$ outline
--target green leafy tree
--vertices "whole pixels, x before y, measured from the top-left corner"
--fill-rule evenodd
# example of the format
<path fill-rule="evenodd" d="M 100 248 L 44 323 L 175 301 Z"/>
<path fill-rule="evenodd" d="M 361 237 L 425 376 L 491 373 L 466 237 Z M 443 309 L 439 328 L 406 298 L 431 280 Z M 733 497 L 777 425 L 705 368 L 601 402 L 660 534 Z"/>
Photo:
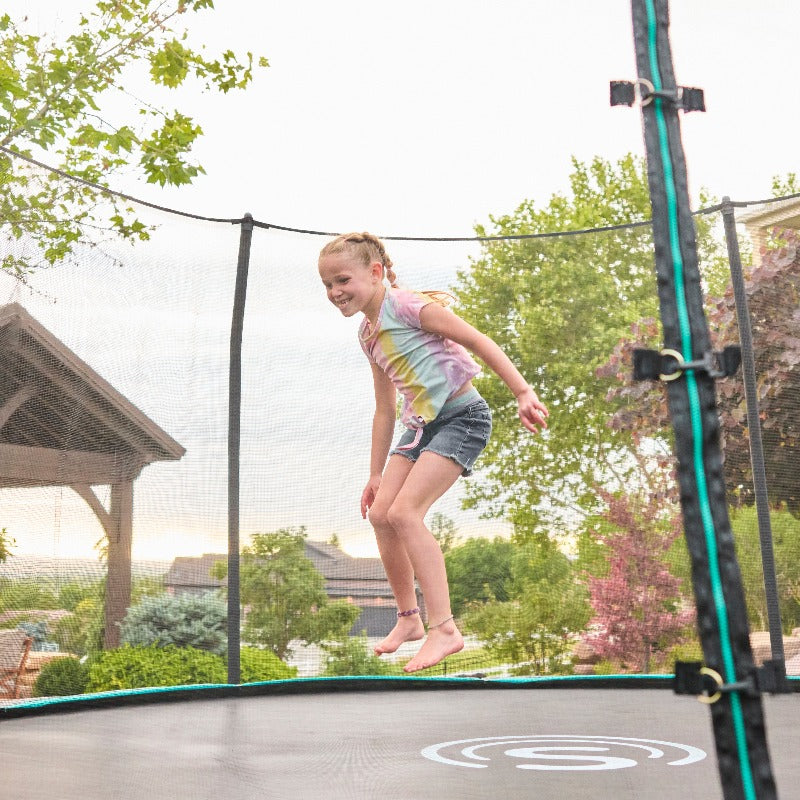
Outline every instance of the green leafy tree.
<path fill-rule="evenodd" d="M 305 528 L 283 528 L 275 532 L 253 534 L 250 546 L 243 548 L 240 571 L 241 602 L 249 609 L 245 618 L 243 637 L 248 641 L 260 644 L 270 649 L 282 660 L 289 654 L 291 642 L 295 640 L 311 644 L 344 639 L 359 615 L 359 608 L 345 601 L 329 601 L 325 592 L 324 578 L 305 555 Z M 225 563 L 219 563 L 214 573 L 218 578 L 225 574 L 227 567 Z"/>
<path fill-rule="evenodd" d="M 513 214 L 492 219 L 492 230 L 478 225 L 477 234 L 494 236 L 531 235 L 537 238 L 484 242 L 482 255 L 460 276 L 456 292 L 460 305 L 459 313 L 502 346 L 545 400 L 551 410 L 548 433 L 534 438 L 518 423 L 516 405 L 501 381 L 489 371 L 478 384 L 495 412 L 493 436 L 483 456 L 480 476 L 468 484 L 468 504 L 479 505 L 485 513 L 509 518 L 517 535 L 551 532 L 554 522 L 566 522 L 599 506 L 593 486 L 625 483 L 633 466 L 629 462 L 630 434 L 609 428 L 606 421 L 615 407 L 605 396 L 613 383 L 594 374 L 635 319 L 656 314 L 657 298 L 650 226 L 645 226 L 578 235 L 538 238 L 542 233 L 622 225 L 650 218 L 650 203 L 643 161 L 628 155 L 614 164 L 596 157 L 589 165 L 574 160 L 569 193 L 553 195 L 545 208 L 537 208 L 531 200 L 520 205 Z M 698 219 L 700 250 L 714 279 L 724 262 L 709 234 L 709 223 Z"/>
<path fill-rule="evenodd" d="M 514 545 L 506 539 L 498 537 L 492 540 L 481 538 L 468 539 L 445 553 L 445 562 L 450 590 L 452 612 L 459 617 L 471 605 L 495 601 L 504 602 L 509 599 L 509 586 L 512 575 L 512 564 Z"/>
<path fill-rule="evenodd" d="M 512 565 L 511 600 L 504 602 L 492 602 L 470 609 L 464 620 L 465 628 L 476 635 L 493 655 L 515 665 L 518 674 L 543 674 L 571 671 L 568 655 L 577 634 L 583 631 L 591 614 L 585 587 L 579 581 L 575 569 L 567 557 L 549 541 L 531 541 L 516 550 Z"/>
<path fill-rule="evenodd" d="M 128 90 L 131 75 L 146 68 L 152 86 L 174 89 L 186 84 L 224 92 L 248 87 L 253 77 L 253 54 L 240 57 L 228 48 L 219 58 L 209 58 L 191 44 L 183 22 L 191 14 L 214 8 L 212 0 L 98 0 L 91 11 L 81 14 L 73 30 L 44 37 L 26 31 L 26 18 L 18 22 L 3 13 L 0 22 L 0 145 L 31 157 L 46 155 L 48 163 L 75 177 L 104 186 L 121 171 L 132 169 L 151 183 L 179 186 L 190 183 L 204 168 L 191 160 L 191 149 L 202 133 L 201 127 L 181 110 L 166 110 Z M 147 228 L 124 201 L 108 197 L 90 186 L 38 168 L 0 151 L 0 216 L 9 244 L 1 262 L 4 269 L 25 273 L 42 263 L 53 264 L 69 255 L 77 241 L 95 242 L 98 230 L 133 241 L 149 238 Z M 19 244 L 23 239 L 37 244 L 31 252 Z M 263 57 L 256 64 L 267 66 Z"/>
<path fill-rule="evenodd" d="M 770 524 L 782 626 L 786 635 L 800 626 L 800 520 L 785 508 L 770 510 Z M 764 583 L 758 515 L 754 505 L 733 508 L 730 517 L 736 552 L 741 574 L 750 625 L 752 630 L 768 630 L 769 624 Z M 688 554 L 685 541 L 682 537 L 675 542 L 671 568 L 687 585 L 690 579 Z"/>
<path fill-rule="evenodd" d="M 434 512 L 431 516 L 428 526 L 432 534 L 437 541 L 444 555 L 455 546 L 458 540 L 458 536 L 454 521 L 446 515 L 440 512 Z"/>

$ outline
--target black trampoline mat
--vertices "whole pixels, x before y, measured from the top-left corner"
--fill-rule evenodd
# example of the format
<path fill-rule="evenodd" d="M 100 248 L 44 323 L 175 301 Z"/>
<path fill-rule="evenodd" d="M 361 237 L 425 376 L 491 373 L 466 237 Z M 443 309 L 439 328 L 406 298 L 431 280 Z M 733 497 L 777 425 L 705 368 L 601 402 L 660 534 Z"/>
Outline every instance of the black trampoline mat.
<path fill-rule="evenodd" d="M 268 798 L 396 800 L 471 800 L 534 798 L 541 800 L 580 798 L 702 800 L 721 798 L 709 709 L 695 700 L 656 689 L 530 690 L 481 691 L 452 690 L 348 692 L 218 698 L 109 708 L 1 720 L 1 800 L 264 800 Z M 764 698 L 771 757 L 781 799 L 800 798 L 800 694 Z"/>

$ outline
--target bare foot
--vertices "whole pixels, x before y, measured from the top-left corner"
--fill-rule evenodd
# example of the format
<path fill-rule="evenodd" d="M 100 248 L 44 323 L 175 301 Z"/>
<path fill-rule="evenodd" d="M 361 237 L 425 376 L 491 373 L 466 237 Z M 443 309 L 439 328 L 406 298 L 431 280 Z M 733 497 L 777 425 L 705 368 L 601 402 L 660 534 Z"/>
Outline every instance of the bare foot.
<path fill-rule="evenodd" d="M 405 673 L 412 673 L 436 665 L 448 656 L 460 651 L 464 646 L 464 639 L 452 620 L 445 624 L 429 630 L 427 639 L 419 651 L 404 667 Z"/>
<path fill-rule="evenodd" d="M 409 641 L 416 641 L 422 639 L 424 635 L 424 626 L 418 614 L 407 617 L 399 617 L 395 626 L 388 636 L 380 643 L 374 647 L 374 653 L 379 656 L 381 655 L 395 652 L 402 643 Z"/>

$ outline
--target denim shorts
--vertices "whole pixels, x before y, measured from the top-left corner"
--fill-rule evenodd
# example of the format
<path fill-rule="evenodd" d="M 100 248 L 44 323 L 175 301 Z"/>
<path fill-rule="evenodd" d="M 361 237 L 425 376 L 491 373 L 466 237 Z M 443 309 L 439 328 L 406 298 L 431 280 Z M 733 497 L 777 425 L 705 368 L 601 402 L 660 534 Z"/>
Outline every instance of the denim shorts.
<path fill-rule="evenodd" d="M 406 430 L 389 455 L 401 455 L 415 462 L 423 452 L 430 451 L 454 461 L 463 468 L 462 476 L 470 476 L 475 461 L 487 445 L 492 428 L 492 417 L 488 404 L 474 388 L 463 395 L 447 402 L 435 419 L 424 426 L 420 440 L 414 448 L 405 450 L 395 449 L 410 444 L 414 441 L 416 430 Z"/>

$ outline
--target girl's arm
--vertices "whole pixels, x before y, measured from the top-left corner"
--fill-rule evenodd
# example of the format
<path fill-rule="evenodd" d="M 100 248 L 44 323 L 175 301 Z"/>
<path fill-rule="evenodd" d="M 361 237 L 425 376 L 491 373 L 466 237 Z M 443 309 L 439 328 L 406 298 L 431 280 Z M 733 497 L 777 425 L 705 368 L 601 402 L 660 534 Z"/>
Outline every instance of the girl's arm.
<path fill-rule="evenodd" d="M 539 427 L 547 428 L 546 419 L 550 412 L 505 353 L 493 340 L 453 313 L 433 301 L 420 310 L 420 321 L 423 329 L 460 344 L 477 356 L 499 376 L 517 399 L 519 415 L 523 425 L 531 432 L 536 433 Z"/>
<path fill-rule="evenodd" d="M 370 467 L 370 476 L 361 498 L 361 517 L 366 518 L 368 509 L 374 501 L 381 479 L 386 460 L 391 446 L 396 418 L 396 390 L 391 381 L 377 365 L 371 362 L 375 396 L 375 410 L 372 427 Z"/>

